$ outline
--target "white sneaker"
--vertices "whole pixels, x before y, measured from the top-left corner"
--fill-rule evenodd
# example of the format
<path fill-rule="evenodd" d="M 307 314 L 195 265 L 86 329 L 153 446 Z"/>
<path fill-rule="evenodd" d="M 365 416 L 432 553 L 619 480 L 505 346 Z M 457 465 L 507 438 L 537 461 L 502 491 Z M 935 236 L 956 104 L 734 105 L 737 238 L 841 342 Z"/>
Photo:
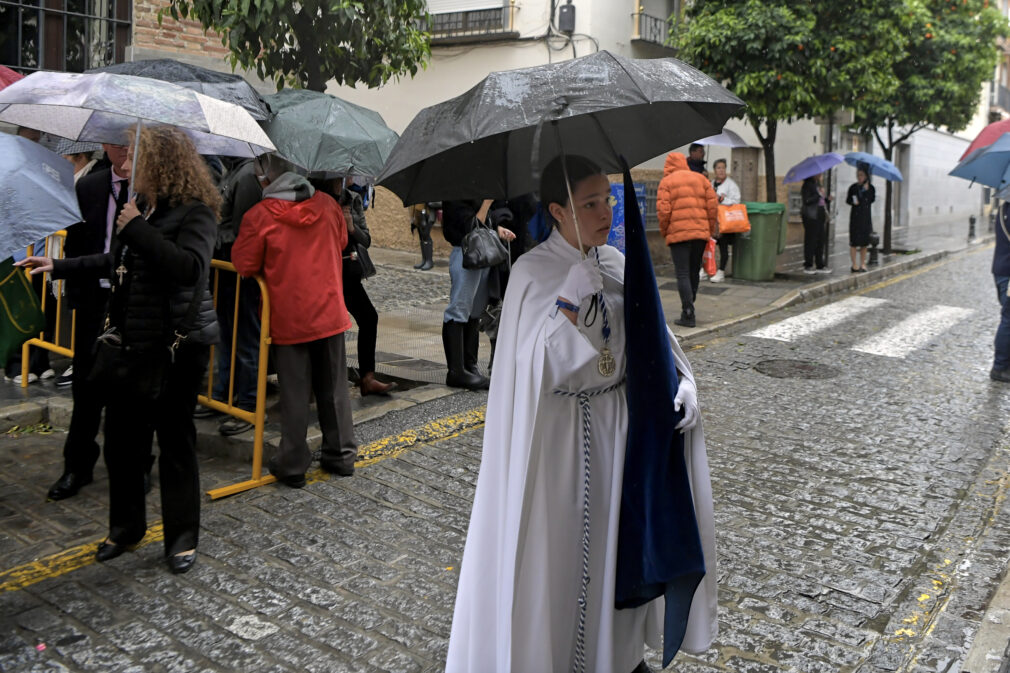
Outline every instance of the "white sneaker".
<path fill-rule="evenodd" d="M 832 269 L 830 268 L 824 267 L 826 268 L 821 268 L 816 270 L 816 273 L 821 274 L 828 274 L 832 273 Z"/>
<path fill-rule="evenodd" d="M 55 377 L 56 375 L 55 371 L 51 367 L 43 372 L 39 378 L 42 380 L 46 380 Z"/>
<path fill-rule="evenodd" d="M 699 280 L 701 281 L 708 280 L 709 278 L 708 274 L 707 274 L 703 269 L 699 271 Z"/>
<path fill-rule="evenodd" d="M 33 383 L 37 381 L 39 377 L 33 373 L 29 373 L 28 380 L 29 384 Z M 13 377 L 13 382 L 17 385 L 21 385 L 23 380 L 20 374 Z"/>
<path fill-rule="evenodd" d="M 813 275 L 817 273 L 817 272 L 814 268 L 808 267 L 804 267 L 803 272 L 804 274 L 809 275 Z"/>
<path fill-rule="evenodd" d="M 724 271 L 720 269 L 709 280 L 714 283 L 719 283 L 724 281 Z"/>

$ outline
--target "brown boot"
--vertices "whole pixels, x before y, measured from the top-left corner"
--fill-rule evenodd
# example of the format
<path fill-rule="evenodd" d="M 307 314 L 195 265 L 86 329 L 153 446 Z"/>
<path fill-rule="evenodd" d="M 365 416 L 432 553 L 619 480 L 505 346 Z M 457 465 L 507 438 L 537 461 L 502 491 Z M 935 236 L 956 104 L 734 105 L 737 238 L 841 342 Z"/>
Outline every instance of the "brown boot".
<path fill-rule="evenodd" d="M 373 371 L 363 375 L 359 384 L 362 396 L 373 395 L 387 395 L 391 391 L 397 387 L 397 383 L 391 383 L 387 384 L 376 380 Z"/>

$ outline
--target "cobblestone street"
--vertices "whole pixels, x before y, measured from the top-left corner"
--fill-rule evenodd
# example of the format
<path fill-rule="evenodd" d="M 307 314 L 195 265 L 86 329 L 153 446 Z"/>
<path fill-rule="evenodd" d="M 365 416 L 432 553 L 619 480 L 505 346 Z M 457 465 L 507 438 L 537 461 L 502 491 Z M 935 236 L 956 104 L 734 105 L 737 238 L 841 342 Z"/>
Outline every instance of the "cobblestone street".
<path fill-rule="evenodd" d="M 733 335 L 694 343 L 688 353 L 698 378 L 715 496 L 720 596 L 720 635 L 713 649 L 699 656 L 680 655 L 670 669 L 682 673 L 918 673 L 959 671 L 1005 569 L 1010 546 L 1008 414 L 1010 387 L 988 380 L 998 308 L 989 269 L 991 247 L 956 256 L 855 294 L 798 305 Z M 314 474 L 303 491 L 274 485 L 203 505 L 199 561 L 189 574 L 173 577 L 164 567 L 157 524 L 137 551 L 101 565 L 90 562 L 95 543 L 104 537 L 107 498 L 104 466 L 78 497 L 57 503 L 44 503 L 46 490 L 59 471 L 63 432 L 0 435 L 0 671 L 200 672 L 204 671 L 295 672 L 441 671 L 444 659 L 463 544 L 480 460 L 483 395 L 468 393 L 442 398 L 392 416 L 398 434 L 447 417 L 441 439 L 411 443 L 388 441 L 390 418 L 358 427 L 359 442 L 372 452 L 350 479 Z M 442 302 L 449 285 L 441 274 L 414 275 L 368 287 L 380 306 Z M 205 487 L 248 469 L 216 457 L 202 463 Z M 150 523 L 158 523 L 157 486 L 149 499 Z M 659 670 L 658 653 L 649 653 L 649 664 Z M 402 281 L 419 290 L 397 293 Z"/>

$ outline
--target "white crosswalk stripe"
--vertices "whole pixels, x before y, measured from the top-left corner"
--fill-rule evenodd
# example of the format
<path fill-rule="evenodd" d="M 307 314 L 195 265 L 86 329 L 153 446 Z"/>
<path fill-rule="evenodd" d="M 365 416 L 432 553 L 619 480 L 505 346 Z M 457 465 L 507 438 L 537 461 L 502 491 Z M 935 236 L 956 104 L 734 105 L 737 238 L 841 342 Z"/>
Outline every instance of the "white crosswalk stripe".
<path fill-rule="evenodd" d="M 887 300 L 869 297 L 855 296 L 786 319 L 747 333 L 746 336 L 779 340 L 788 342 L 826 329 L 883 304 L 887 304 Z"/>
<path fill-rule="evenodd" d="M 928 344 L 933 338 L 947 330 L 974 312 L 966 308 L 938 305 L 914 314 L 891 327 L 854 345 L 852 350 L 870 354 L 894 358 L 904 358 L 912 352 Z"/>

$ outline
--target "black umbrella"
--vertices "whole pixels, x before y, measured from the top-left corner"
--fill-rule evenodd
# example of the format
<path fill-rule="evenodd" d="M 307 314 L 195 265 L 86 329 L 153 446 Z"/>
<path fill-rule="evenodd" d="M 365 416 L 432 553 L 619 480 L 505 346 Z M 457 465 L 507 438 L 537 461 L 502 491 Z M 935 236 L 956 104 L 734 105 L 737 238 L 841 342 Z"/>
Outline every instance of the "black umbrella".
<path fill-rule="evenodd" d="M 431 200 L 505 198 L 535 191 L 540 170 L 547 161 L 565 151 L 586 156 L 611 173 L 621 172 L 620 153 L 632 166 L 694 140 L 719 133 L 730 116 L 744 103 L 708 76 L 676 59 L 628 59 L 602 51 L 579 59 L 516 70 L 492 73 L 465 94 L 420 111 L 397 142 L 378 180 L 409 205 Z"/>
<path fill-rule="evenodd" d="M 265 121 L 271 118 L 270 108 L 259 93 L 244 79 L 239 75 L 220 72 L 170 59 L 153 59 L 111 65 L 85 71 L 90 74 L 102 72 L 143 77 L 170 82 L 199 92 L 210 97 L 238 105 L 246 109 L 256 121 Z"/>

